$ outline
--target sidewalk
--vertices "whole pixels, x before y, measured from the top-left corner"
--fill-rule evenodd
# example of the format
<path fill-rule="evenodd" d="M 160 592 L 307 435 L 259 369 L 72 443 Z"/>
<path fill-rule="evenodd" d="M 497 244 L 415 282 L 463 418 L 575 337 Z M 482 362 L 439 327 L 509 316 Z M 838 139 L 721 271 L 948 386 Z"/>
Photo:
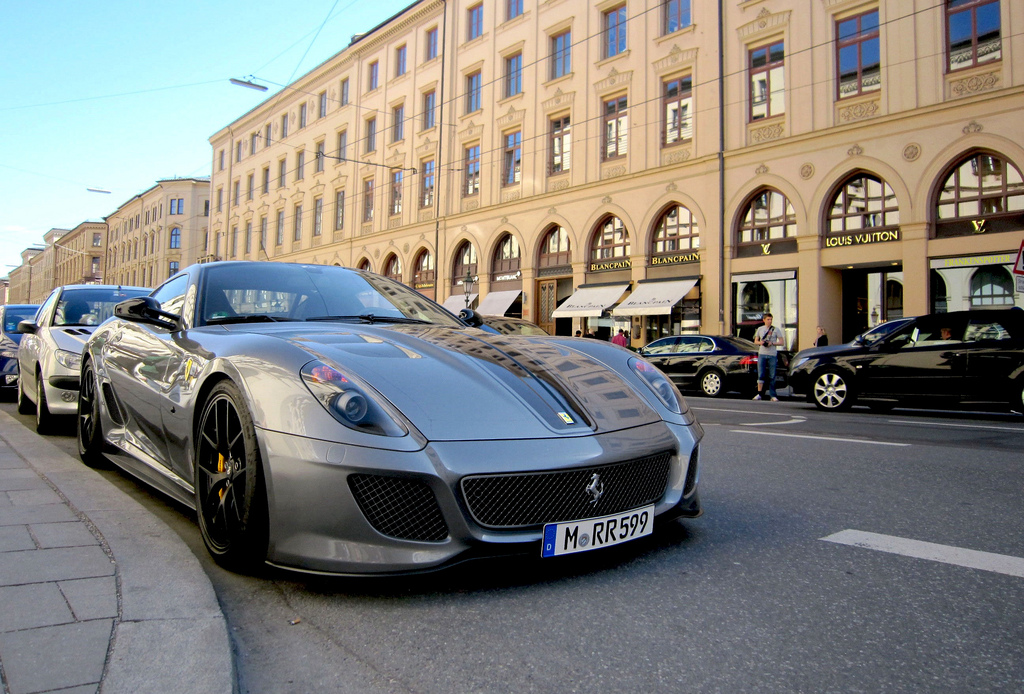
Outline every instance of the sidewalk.
<path fill-rule="evenodd" d="M 75 458 L 70 457 L 5 413 L 0 411 L 0 672 L 4 691 L 13 694 L 58 691 L 69 694 L 196 691 L 231 694 L 234 680 L 231 647 L 224 617 L 212 587 L 198 561 L 181 539 L 159 519 Z"/>

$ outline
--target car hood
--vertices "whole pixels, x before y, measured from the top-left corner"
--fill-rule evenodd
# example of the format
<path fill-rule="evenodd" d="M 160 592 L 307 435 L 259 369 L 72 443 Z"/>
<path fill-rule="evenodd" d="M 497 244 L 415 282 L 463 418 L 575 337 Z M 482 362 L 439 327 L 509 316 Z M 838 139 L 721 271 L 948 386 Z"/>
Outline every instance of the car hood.
<path fill-rule="evenodd" d="M 95 330 L 95 326 L 69 326 L 65 327 L 53 327 L 49 328 L 51 338 L 59 349 L 80 354 L 83 352 L 85 344 Z"/>
<path fill-rule="evenodd" d="M 569 340 L 547 337 L 500 336 L 480 330 L 417 326 L 367 326 L 319 331 L 305 330 L 279 336 L 341 370 L 364 380 L 400 410 L 430 440 L 509 439 L 586 435 L 643 425 L 660 420 L 660 416 L 620 375 L 592 357 L 572 348 Z M 620 360 L 624 369 L 628 357 L 609 345 L 609 357 Z"/>

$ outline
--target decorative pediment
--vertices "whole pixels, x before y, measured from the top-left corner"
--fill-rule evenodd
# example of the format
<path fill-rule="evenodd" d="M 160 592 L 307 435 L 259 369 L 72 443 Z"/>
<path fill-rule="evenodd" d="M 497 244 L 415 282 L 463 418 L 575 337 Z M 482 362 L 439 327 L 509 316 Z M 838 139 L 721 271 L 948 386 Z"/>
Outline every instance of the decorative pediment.
<path fill-rule="evenodd" d="M 476 125 L 474 121 L 471 120 L 468 126 L 463 130 L 459 132 L 459 140 L 464 141 L 480 137 L 483 132 L 483 125 Z"/>
<path fill-rule="evenodd" d="M 545 111 L 549 111 L 565 107 L 572 104 L 575 96 L 575 92 L 563 93 L 561 89 L 559 88 L 551 99 L 546 100 L 542 102 L 542 106 Z"/>
<path fill-rule="evenodd" d="M 680 49 L 678 45 L 673 45 L 668 56 L 660 60 L 654 62 L 655 71 L 660 74 L 682 66 L 693 65 L 697 58 L 698 48 L 693 48 L 684 50 Z"/>
<path fill-rule="evenodd" d="M 595 89 L 600 93 L 614 88 L 628 86 L 632 79 L 633 71 L 619 72 L 613 67 L 608 77 L 600 81 L 595 84 Z"/>
<path fill-rule="evenodd" d="M 402 168 L 405 161 L 405 154 L 396 148 L 385 160 L 385 162 L 389 167 L 396 168 Z"/>
<path fill-rule="evenodd" d="M 306 191 L 300 190 L 296 190 L 290 197 L 291 201 L 295 204 L 300 204 L 303 200 Z"/>
<path fill-rule="evenodd" d="M 510 106 L 508 112 L 503 116 L 497 119 L 497 123 L 499 127 L 504 127 L 516 123 L 520 123 L 525 119 L 526 111 L 525 109 L 517 111 L 514 107 Z"/>
<path fill-rule="evenodd" d="M 770 13 L 767 8 L 763 8 L 755 20 L 739 27 L 738 32 L 739 36 L 743 42 L 747 42 L 761 35 L 775 33 L 781 31 L 787 27 L 790 21 L 791 11 L 787 11 L 776 13 Z"/>
<path fill-rule="evenodd" d="M 436 144 L 428 135 L 424 139 L 422 143 L 416 147 L 416 154 L 420 157 L 427 156 L 436 150 Z"/>

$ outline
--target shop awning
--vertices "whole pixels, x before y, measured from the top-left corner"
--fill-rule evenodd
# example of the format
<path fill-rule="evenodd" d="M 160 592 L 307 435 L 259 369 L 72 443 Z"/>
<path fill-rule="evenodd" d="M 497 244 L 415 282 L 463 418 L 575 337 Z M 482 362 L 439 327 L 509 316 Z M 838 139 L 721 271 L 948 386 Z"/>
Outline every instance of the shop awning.
<path fill-rule="evenodd" d="M 478 313 L 485 315 L 503 316 L 508 309 L 516 300 L 521 294 L 521 290 L 510 290 L 508 291 L 498 291 L 487 294 L 476 309 Z"/>
<path fill-rule="evenodd" d="M 581 287 L 555 310 L 551 315 L 556 318 L 579 317 L 599 317 L 605 309 L 618 301 L 629 285 L 624 284 Z"/>
<path fill-rule="evenodd" d="M 453 294 L 446 299 L 442 305 L 446 309 L 456 314 L 457 315 L 461 309 L 466 308 L 466 300 L 464 294 Z M 472 293 L 468 296 L 470 297 L 469 305 L 472 306 L 478 295 L 477 293 Z"/>
<path fill-rule="evenodd" d="M 698 282 L 697 278 L 683 280 L 656 282 L 651 282 L 640 284 L 625 301 L 612 310 L 612 314 L 617 316 L 652 315 L 666 315 L 671 313 L 672 307 L 682 299 Z"/>

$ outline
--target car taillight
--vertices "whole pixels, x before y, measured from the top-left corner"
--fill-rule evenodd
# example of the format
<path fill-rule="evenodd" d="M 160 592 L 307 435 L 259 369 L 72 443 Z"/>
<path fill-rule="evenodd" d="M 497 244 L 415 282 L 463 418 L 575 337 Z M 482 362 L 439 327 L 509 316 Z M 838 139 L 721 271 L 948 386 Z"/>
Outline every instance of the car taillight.
<path fill-rule="evenodd" d="M 749 355 L 743 357 L 739 362 L 741 366 L 746 366 L 757 365 L 758 361 L 758 357 L 753 355 Z"/>

